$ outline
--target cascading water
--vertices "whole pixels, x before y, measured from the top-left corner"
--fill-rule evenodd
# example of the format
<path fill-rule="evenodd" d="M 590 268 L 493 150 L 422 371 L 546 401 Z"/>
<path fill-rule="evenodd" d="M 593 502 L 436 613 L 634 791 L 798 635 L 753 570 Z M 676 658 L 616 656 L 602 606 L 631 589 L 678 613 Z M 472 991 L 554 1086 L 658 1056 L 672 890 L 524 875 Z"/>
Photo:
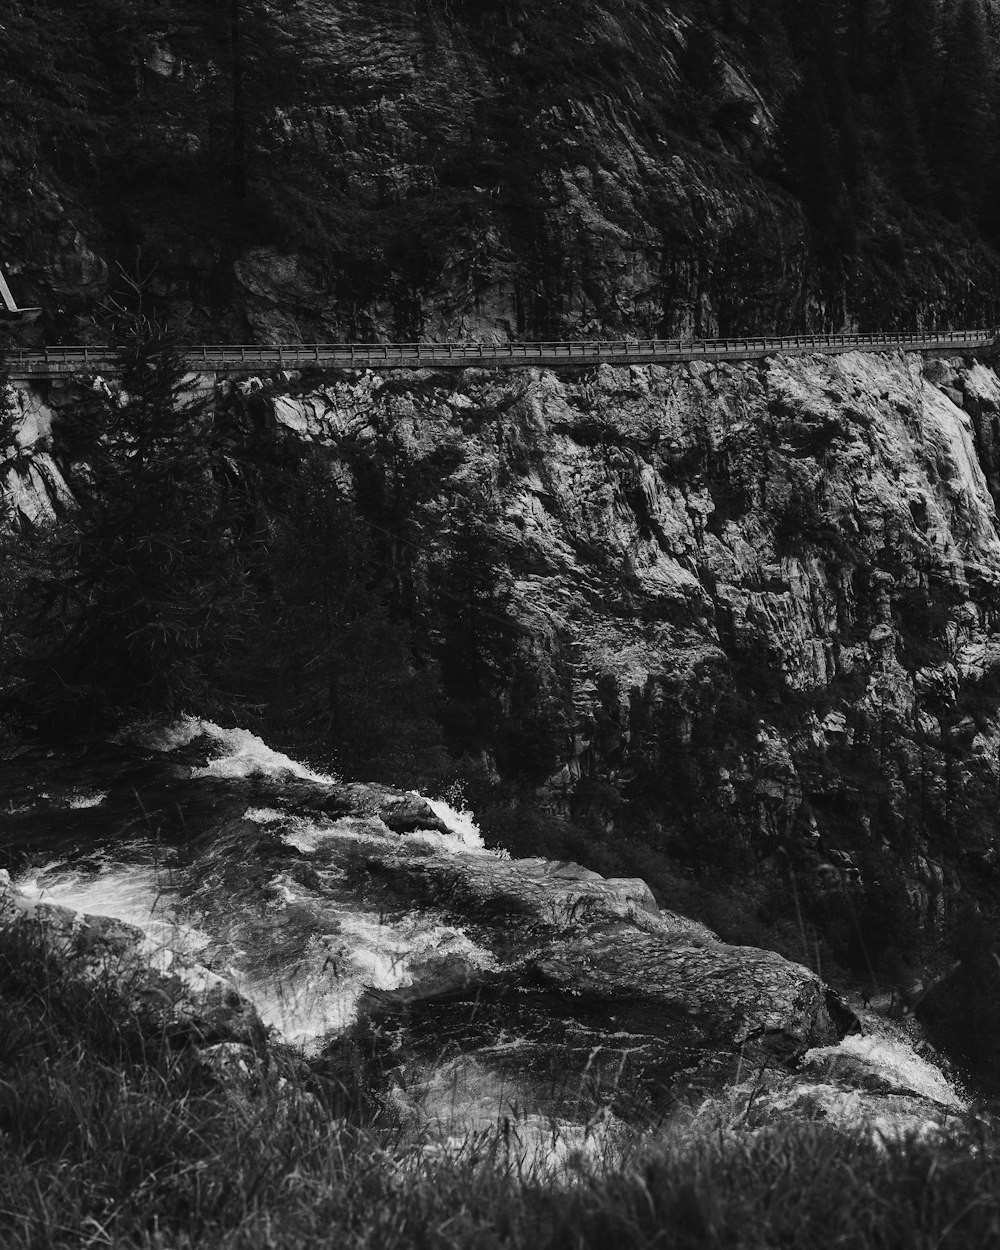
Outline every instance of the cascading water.
<path fill-rule="evenodd" d="M 331 820 L 290 815 L 274 809 L 250 807 L 243 812 L 245 822 L 276 834 L 286 845 L 308 856 L 313 868 L 309 886 L 280 873 L 240 899 L 241 908 L 232 908 L 232 893 L 220 894 L 145 840 L 117 845 L 82 864 L 59 860 L 21 872 L 14 884 L 27 899 L 61 905 L 82 913 L 118 918 L 143 930 L 151 947 L 160 946 L 203 960 L 228 977 L 283 1039 L 311 1053 L 355 1021 L 359 999 L 369 990 L 401 990 L 442 961 L 467 963 L 470 968 L 492 968 L 492 956 L 439 916 L 425 909 L 394 917 L 364 905 L 343 883 L 347 861 L 365 844 L 393 836 L 378 818 Z M 258 775 L 329 783 L 333 780 L 273 750 L 248 731 L 222 729 L 208 721 L 185 718 L 166 730 L 146 735 L 146 744 L 163 752 L 185 746 L 201 735 L 210 738 L 219 753 L 193 775 L 224 780 Z M 451 831 L 423 830 L 411 835 L 412 841 L 456 854 L 488 854 L 471 813 L 458 811 L 442 800 L 429 800 L 432 809 Z M 73 806 L 97 806 L 103 797 L 99 793 L 70 800 Z"/>
<path fill-rule="evenodd" d="M 197 958 L 210 943 L 209 936 L 178 920 L 182 901 L 169 884 L 169 876 L 151 859 L 153 848 L 137 843 L 122 850 L 128 858 L 118 861 L 101 858 L 85 867 L 58 861 L 24 871 L 13 880 L 23 897 L 33 903 L 52 903 L 83 914 L 117 918 L 142 930 L 149 946 L 171 949 Z"/>
<path fill-rule="evenodd" d="M 409 792 L 341 783 L 271 749 L 253 734 L 187 717 L 165 731 L 144 734 L 134 773 L 110 772 L 35 791 L 46 810 L 17 809 L 44 834 L 45 860 L 24 865 L 15 877 L 22 912 L 46 902 L 135 925 L 153 966 L 170 967 L 173 952 L 222 976 L 249 1001 L 276 1038 L 316 1056 L 361 1019 L 387 1021 L 397 1086 L 386 1094 L 414 1141 L 453 1153 L 488 1147 L 508 1164 L 551 1173 L 588 1159 L 609 1159 L 624 1141 L 621 1117 L 661 1116 L 674 1082 L 733 1063 L 730 1104 L 756 1062 L 769 1073 L 766 1051 L 744 1066 L 744 1048 L 777 1031 L 798 1047 L 802 1062 L 764 1087 L 753 1077 L 735 1123 L 745 1129 L 769 1115 L 801 1114 L 907 1132 L 963 1105 L 941 1072 L 888 1029 L 876 1035 L 842 1037 L 812 973 L 766 952 L 727 947 L 697 923 L 659 911 L 642 881 L 608 881 L 571 864 L 511 859 L 487 848 L 471 814 Z M 148 805 L 128 779 L 141 776 Z"/>

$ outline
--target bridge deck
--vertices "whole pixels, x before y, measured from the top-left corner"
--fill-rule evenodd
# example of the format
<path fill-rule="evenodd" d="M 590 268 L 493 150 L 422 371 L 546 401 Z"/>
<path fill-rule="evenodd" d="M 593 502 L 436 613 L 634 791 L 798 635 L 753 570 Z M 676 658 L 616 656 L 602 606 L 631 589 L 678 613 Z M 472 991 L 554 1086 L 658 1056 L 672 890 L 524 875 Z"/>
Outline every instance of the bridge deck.
<path fill-rule="evenodd" d="M 448 343 L 436 344 L 388 344 L 195 345 L 184 350 L 191 371 L 223 374 L 313 367 L 359 369 L 411 368 L 492 368 L 516 366 L 568 367 L 606 363 L 619 364 L 666 363 L 700 360 L 744 360 L 776 355 L 898 350 L 930 353 L 980 351 L 997 346 L 997 329 L 868 335 L 858 334 L 805 335 L 782 337 L 748 337 L 708 340 L 632 340 L 489 344 Z M 88 346 L 53 346 L 37 350 L 15 349 L 8 354 L 10 376 L 15 379 L 48 378 L 77 373 L 114 372 L 114 356 L 107 348 Z"/>

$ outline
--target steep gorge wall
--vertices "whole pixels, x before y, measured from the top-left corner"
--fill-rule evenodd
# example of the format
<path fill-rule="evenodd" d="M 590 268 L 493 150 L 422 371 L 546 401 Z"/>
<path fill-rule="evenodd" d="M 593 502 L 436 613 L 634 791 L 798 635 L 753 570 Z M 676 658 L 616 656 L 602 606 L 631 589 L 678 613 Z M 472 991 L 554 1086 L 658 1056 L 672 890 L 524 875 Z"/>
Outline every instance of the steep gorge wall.
<path fill-rule="evenodd" d="M 663 843 L 704 861 L 741 846 L 755 864 L 791 852 L 820 889 L 852 888 L 891 855 L 925 924 L 933 929 L 960 877 L 988 891 L 996 888 L 1000 723 L 1000 640 L 997 631 L 1000 548 L 995 507 L 1000 379 L 983 363 L 854 354 L 835 358 L 770 359 L 762 364 L 613 368 L 571 373 L 368 374 L 274 400 L 278 420 L 330 447 L 348 490 L 361 462 L 389 474 L 388 446 L 412 463 L 451 464 L 426 507 L 427 530 L 446 543 L 450 514 L 466 500 L 493 529 L 503 576 L 538 676 L 537 704 L 562 711 L 561 765 L 543 785 L 551 805 L 600 811 L 612 838 L 637 819 Z"/>
<path fill-rule="evenodd" d="M 506 719 L 531 741 L 514 763 L 548 809 L 602 821 L 609 842 L 637 835 L 666 854 L 702 869 L 780 880 L 789 861 L 817 908 L 877 884 L 885 907 L 902 905 L 889 886 L 896 879 L 926 933 L 939 927 L 960 887 L 988 900 L 998 887 L 997 793 L 1000 788 L 1000 542 L 994 498 L 1000 479 L 1000 378 L 983 362 L 851 353 L 740 364 L 448 373 L 422 371 L 296 376 L 237 383 L 229 398 L 253 405 L 290 435 L 323 447 L 329 474 L 362 523 L 385 524 L 371 509 L 373 491 L 414 522 L 395 554 L 413 585 L 460 548 L 470 523 L 489 535 L 498 599 L 517 624 L 516 650 L 533 680 L 503 694 Z M 19 387 L 12 445 L 5 454 L 6 498 L 25 524 L 37 524 L 65 499 L 58 443 L 50 455 L 52 406 L 72 406 L 72 392 L 54 387 L 48 396 Z"/>

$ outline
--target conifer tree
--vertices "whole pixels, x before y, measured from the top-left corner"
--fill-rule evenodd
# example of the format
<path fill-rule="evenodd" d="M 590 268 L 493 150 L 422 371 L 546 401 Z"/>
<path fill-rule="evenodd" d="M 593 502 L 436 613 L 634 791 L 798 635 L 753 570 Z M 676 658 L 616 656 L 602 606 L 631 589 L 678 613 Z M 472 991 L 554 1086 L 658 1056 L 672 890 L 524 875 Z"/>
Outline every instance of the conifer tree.
<path fill-rule="evenodd" d="M 456 753 L 477 752 L 496 738 L 500 718 L 499 698 L 508 681 L 516 644 L 517 628 L 507 614 L 508 597 L 500 580 L 495 534 L 487 522 L 464 501 L 459 501 L 456 530 L 450 541 L 447 563 L 437 572 L 440 667 L 445 690 L 450 700 L 445 719 L 450 745 Z"/>
<path fill-rule="evenodd" d="M 877 75 L 877 55 L 874 36 L 878 18 L 878 0 L 848 0 L 843 15 L 845 34 L 845 54 L 851 82 L 859 89 L 865 89 L 870 86 Z"/>
<path fill-rule="evenodd" d="M 813 76 L 788 98 L 781 124 L 782 148 L 791 186 L 803 203 L 807 212 L 821 230 L 830 230 L 844 191 L 839 172 L 839 144 L 826 94 L 817 76 Z"/>
<path fill-rule="evenodd" d="M 66 454 L 87 468 L 73 480 L 78 506 L 67 516 L 51 552 L 51 565 L 39 576 L 31 599 L 36 645 L 25 678 L 32 700 L 47 719 L 67 725 L 124 709 L 161 713 L 201 705 L 210 697 L 215 672 L 238 643 L 251 601 L 234 516 L 225 442 L 219 437 L 205 398 L 189 393 L 181 353 L 155 328 L 138 318 L 117 357 L 120 376 L 111 382 L 95 377 L 88 401 L 69 411 L 60 434 Z"/>
<path fill-rule="evenodd" d="M 210 72 L 193 81 L 189 74 L 173 92 L 172 107 L 191 130 L 204 132 L 217 171 L 224 173 L 231 194 L 238 200 L 246 197 L 255 162 L 275 107 L 294 101 L 301 83 L 304 51 L 300 32 L 294 20 L 300 6 L 299 0 L 170 0 L 157 15 L 178 54 L 210 65 Z"/>
<path fill-rule="evenodd" d="M 878 30 L 884 80 L 893 85 L 900 77 L 905 79 L 923 135 L 928 133 L 936 100 L 940 70 L 939 29 L 939 8 L 937 0 L 887 0 Z"/>
<path fill-rule="evenodd" d="M 897 188 L 910 203 L 924 208 L 932 202 L 934 194 L 933 182 L 927 157 L 926 147 L 921 130 L 919 113 L 913 98 L 907 78 L 901 74 L 890 95 L 888 109 L 888 130 L 890 146 L 890 158 Z"/>
<path fill-rule="evenodd" d="M 950 216 L 976 218 L 983 207 L 988 177 L 992 169 L 995 149 L 990 127 L 993 92 L 993 62 L 980 0 L 957 0 L 945 21 L 942 73 L 932 143 L 932 160 L 939 186 L 942 207 Z"/>

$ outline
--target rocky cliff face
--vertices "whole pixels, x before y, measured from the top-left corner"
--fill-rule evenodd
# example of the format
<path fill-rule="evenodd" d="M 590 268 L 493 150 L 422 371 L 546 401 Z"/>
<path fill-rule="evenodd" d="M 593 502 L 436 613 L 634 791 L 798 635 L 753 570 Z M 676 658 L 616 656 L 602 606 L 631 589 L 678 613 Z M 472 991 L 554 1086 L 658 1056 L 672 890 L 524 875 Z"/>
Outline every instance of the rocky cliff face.
<path fill-rule="evenodd" d="M 43 525 L 54 520 L 60 510 L 72 505 L 72 496 L 51 454 L 53 410 L 36 390 L 23 386 L 5 389 L 2 400 L 4 412 L 2 431 L 4 444 L 0 452 L 0 497 L 3 501 L 3 522 L 5 528 L 12 525 Z"/>
<path fill-rule="evenodd" d="M 302 2 L 243 4 L 243 102 L 234 100 L 228 32 L 198 5 L 182 0 L 154 22 L 109 0 L 86 20 L 47 0 L 9 18 L 10 125 L 0 155 L 6 213 L 0 228 L 0 254 L 23 301 L 45 305 L 48 337 L 101 336 L 109 316 L 102 297 L 126 298 L 117 263 L 195 340 L 275 341 L 608 336 L 989 323 L 997 317 L 1000 272 L 988 224 L 976 226 L 972 197 L 946 220 L 928 189 L 908 203 L 899 186 L 926 157 L 910 104 L 895 118 L 896 37 L 879 30 L 851 34 L 872 62 L 863 73 L 846 44 L 840 71 L 816 62 L 812 5 L 765 6 L 551 0 L 543 4 Z M 797 141 L 818 169 L 797 175 L 784 120 L 790 112 L 814 127 Z M 799 84 L 828 75 L 830 117 L 793 98 Z M 238 179 L 232 170 L 237 113 L 245 140 Z M 46 64 L 49 85 L 28 70 Z M 939 66 L 923 86 L 934 95 Z"/>
<path fill-rule="evenodd" d="M 989 364 L 971 360 L 852 354 L 729 365 L 648 366 L 565 372 L 391 372 L 239 382 L 221 402 L 252 402 L 291 437 L 322 448 L 328 471 L 364 523 L 372 492 L 394 498 L 413 480 L 424 482 L 399 559 L 415 585 L 461 541 L 471 520 L 490 535 L 498 590 L 519 630 L 516 646 L 532 688 L 506 691 L 508 721 L 531 728 L 536 805 L 601 824 L 608 847 L 642 844 L 682 870 L 737 880 L 746 911 L 790 925 L 785 949 L 846 962 L 866 981 L 909 975 L 907 949 L 953 925 L 963 895 L 990 907 L 997 891 L 997 791 L 1000 784 L 1000 641 L 996 632 L 1000 551 L 995 504 L 1000 382 Z M 36 519 L 31 461 L 11 471 L 24 517 Z M 588 971 L 559 964 L 559 977 L 599 978 L 600 951 Z M 23 411 L 41 414 L 39 397 L 26 395 Z M 655 888 L 670 898 L 669 874 Z"/>
<path fill-rule="evenodd" d="M 563 744 L 563 766 L 545 783 L 552 802 L 585 803 L 596 779 L 661 823 L 666 837 L 703 843 L 687 849 L 708 859 L 727 840 L 774 864 L 795 846 L 821 892 L 855 888 L 891 854 L 925 925 L 934 926 L 960 874 L 991 882 L 995 871 L 998 756 L 996 603 L 1000 556 L 994 499 L 1000 382 L 982 362 L 849 355 L 730 366 L 604 368 L 583 374 L 365 375 L 274 400 L 277 419 L 329 446 L 349 482 L 360 455 L 377 465 L 387 430 L 415 463 L 449 447 L 457 463 L 429 506 L 443 529 L 454 500 L 472 497 L 496 529 L 508 587 L 542 673 L 539 695 L 567 708 L 573 733 Z M 712 815 L 699 826 L 687 804 Z"/>

